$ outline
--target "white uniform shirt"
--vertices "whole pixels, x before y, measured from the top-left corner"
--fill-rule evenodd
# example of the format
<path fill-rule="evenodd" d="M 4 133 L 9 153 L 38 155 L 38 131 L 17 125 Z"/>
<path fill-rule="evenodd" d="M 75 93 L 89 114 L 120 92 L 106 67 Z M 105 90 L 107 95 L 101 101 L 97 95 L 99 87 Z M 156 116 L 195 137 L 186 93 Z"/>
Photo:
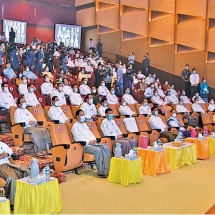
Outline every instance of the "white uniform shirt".
<path fill-rule="evenodd" d="M 28 84 L 24 84 L 22 83 L 20 84 L 19 85 L 18 90 L 19 94 L 24 95 L 28 92 L 27 85 Z"/>
<path fill-rule="evenodd" d="M 208 106 L 208 110 L 212 112 L 213 112 L 215 108 L 215 104 L 209 104 Z"/>
<path fill-rule="evenodd" d="M 69 97 L 70 102 L 72 105 L 79 106 L 82 104 L 83 104 L 83 100 L 80 94 L 75 92 L 72 92 Z"/>
<path fill-rule="evenodd" d="M 66 105 L 66 100 L 63 90 L 62 92 L 58 92 L 60 91 L 56 89 L 54 90 L 53 91 L 51 95 L 51 100 L 52 98 L 52 97 L 57 96 L 58 97 L 60 106 L 65 105 Z"/>
<path fill-rule="evenodd" d="M 81 141 L 86 141 L 86 146 L 88 146 L 89 142 L 89 141 L 94 140 L 96 140 L 95 136 L 93 134 L 90 130 L 86 123 L 75 122 L 77 123 L 74 123 L 71 129 L 71 133 L 73 134 L 74 139 L 76 142 Z"/>
<path fill-rule="evenodd" d="M 198 95 L 199 103 L 205 103 L 205 101 L 199 96 Z M 194 101 L 197 96 L 193 96 L 192 99 L 193 103 Z"/>
<path fill-rule="evenodd" d="M 147 105 L 148 106 L 141 105 L 139 108 L 139 112 L 140 114 L 144 114 L 151 115 L 151 108 Z"/>
<path fill-rule="evenodd" d="M 182 98 L 184 103 L 187 104 L 187 103 L 191 103 L 189 98 L 185 95 L 183 95 L 179 97 Z"/>
<path fill-rule="evenodd" d="M 14 114 L 14 122 L 17 123 L 25 122 L 25 126 L 24 128 L 31 126 L 30 124 L 29 126 L 29 121 L 33 121 L 35 122 L 35 126 L 37 122 L 33 115 L 26 109 L 18 108 L 17 108 Z"/>
<path fill-rule="evenodd" d="M 115 104 L 120 103 L 118 101 L 118 97 L 114 94 L 115 95 L 111 94 L 108 94 L 106 98 L 107 98 L 107 103 L 110 104 Z"/>
<path fill-rule="evenodd" d="M 170 89 L 170 93 L 171 91 L 172 95 L 176 95 L 177 97 L 177 93 L 175 89 Z"/>
<path fill-rule="evenodd" d="M 145 83 L 148 85 L 151 85 L 149 84 L 153 83 L 153 78 L 151 77 L 152 78 L 148 77 L 145 79 Z"/>
<path fill-rule="evenodd" d="M 81 95 L 84 95 L 91 94 L 91 90 L 89 86 L 84 84 L 81 84 L 79 88 L 79 91 Z"/>
<path fill-rule="evenodd" d="M 151 99 L 152 103 L 157 104 L 159 106 L 165 105 L 165 102 L 159 97 L 161 96 L 153 96 Z"/>
<path fill-rule="evenodd" d="M 102 122 L 101 125 L 101 129 L 104 136 L 115 136 L 116 139 L 118 135 L 122 135 L 122 134 L 119 128 L 116 123 L 112 118 L 112 120 L 108 120 L 106 117 Z"/>
<path fill-rule="evenodd" d="M 165 95 L 163 91 L 163 90 L 158 88 L 157 90 L 160 97 L 163 98 L 165 97 Z"/>
<path fill-rule="evenodd" d="M 176 106 L 176 112 L 179 113 L 187 113 L 185 112 L 189 113 L 189 112 L 185 106 L 179 104 L 177 105 Z"/>
<path fill-rule="evenodd" d="M 66 96 L 69 96 L 73 91 L 71 87 L 72 86 L 65 86 L 64 84 L 63 89 L 63 91 Z"/>
<path fill-rule="evenodd" d="M 153 93 L 154 89 L 153 89 L 149 87 L 145 89 L 144 96 L 147 98 L 149 98 L 153 96 Z"/>
<path fill-rule="evenodd" d="M 190 80 L 191 86 L 198 85 L 199 83 L 199 75 L 197 73 L 195 74 L 192 73 L 190 76 Z"/>
<path fill-rule="evenodd" d="M 43 95 L 47 95 L 52 94 L 53 88 L 53 87 L 52 83 L 50 83 L 44 82 L 41 86 L 41 92 Z"/>
<path fill-rule="evenodd" d="M 155 116 L 153 115 L 149 117 L 149 121 L 148 121 L 151 128 L 154 129 L 161 129 L 161 132 L 164 132 L 164 130 L 167 126 L 163 123 L 162 119 L 158 116 Z"/>
<path fill-rule="evenodd" d="M 98 108 L 98 112 L 99 116 L 105 117 L 105 111 L 107 108 L 108 107 L 103 107 L 102 105 Z"/>
<path fill-rule="evenodd" d="M 91 65 L 86 65 L 85 68 L 86 73 L 87 72 L 91 72 L 92 74 L 93 70 L 93 69 Z"/>
<path fill-rule="evenodd" d="M 85 115 L 85 121 L 93 121 L 93 119 L 91 119 L 92 114 L 93 115 L 97 115 L 97 111 L 95 106 L 96 105 L 92 104 L 91 105 L 87 103 L 83 103 L 80 108 L 81 109 L 84 111 Z"/>
<path fill-rule="evenodd" d="M 118 110 L 120 115 L 127 115 L 132 116 L 133 114 L 137 114 L 131 110 L 130 107 L 126 106 L 120 105 L 119 110 Z"/>
<path fill-rule="evenodd" d="M 63 124 L 70 118 L 66 117 L 66 116 L 63 111 L 61 107 L 57 107 L 53 105 L 54 106 L 51 106 L 48 112 L 49 119 L 52 121 L 55 120 L 59 120 L 59 123 Z"/>
<path fill-rule="evenodd" d="M 192 103 L 192 108 L 193 112 L 199 112 L 204 113 L 205 112 L 200 104 L 198 104 L 194 103 L 193 105 Z"/>
<path fill-rule="evenodd" d="M 98 89 L 98 95 L 106 96 L 110 93 L 107 87 L 105 86 L 99 86 Z"/>
<path fill-rule="evenodd" d="M 178 104 L 178 98 L 174 95 L 169 95 L 165 97 L 165 102 L 168 103 Z"/>
<path fill-rule="evenodd" d="M 15 101 L 11 93 L 9 92 L 4 92 L 4 91 L 0 93 L 0 107 L 2 107 L 8 109 L 12 106 L 17 106 Z"/>
<path fill-rule="evenodd" d="M 9 157 L 10 159 L 10 157 L 13 153 L 12 149 L 7 146 L 9 145 L 7 145 L 3 142 L 0 141 L 0 153 L 1 155 L 4 151 L 4 153 L 8 153 L 9 155 L 9 156 L 2 159 L 0 159 L 0 165 L 7 163 L 10 163 L 8 159 Z"/>
<path fill-rule="evenodd" d="M 124 98 L 127 104 L 134 104 L 138 102 L 133 98 L 133 96 L 129 94 L 124 94 L 122 98 Z"/>
<path fill-rule="evenodd" d="M 27 106 L 31 106 L 35 107 L 36 105 L 40 104 L 40 103 L 37 98 L 34 92 L 30 93 L 32 92 L 27 92 L 24 96 L 24 98 L 27 104 Z"/>

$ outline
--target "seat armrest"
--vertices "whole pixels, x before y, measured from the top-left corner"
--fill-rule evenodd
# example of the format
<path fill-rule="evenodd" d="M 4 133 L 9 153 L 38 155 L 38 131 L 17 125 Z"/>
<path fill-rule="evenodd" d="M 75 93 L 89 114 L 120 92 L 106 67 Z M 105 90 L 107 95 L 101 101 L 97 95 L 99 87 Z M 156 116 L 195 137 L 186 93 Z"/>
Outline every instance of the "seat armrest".
<path fill-rule="evenodd" d="M 101 142 L 101 138 L 96 138 L 97 143 Z"/>
<path fill-rule="evenodd" d="M 120 118 L 120 116 L 113 116 L 116 118 Z"/>
<path fill-rule="evenodd" d="M 21 125 L 19 126 L 24 127 L 25 126 L 25 122 L 19 122 L 21 123 L 17 123 L 11 126 L 12 127 L 16 126 L 17 125 Z"/>
<path fill-rule="evenodd" d="M 161 132 L 161 129 L 152 129 L 157 131 L 160 132 Z"/>
<path fill-rule="evenodd" d="M 53 148 L 57 148 L 55 147 L 63 146 L 65 150 L 66 149 L 69 149 L 70 148 L 70 144 L 59 144 L 51 147 Z"/>
<path fill-rule="evenodd" d="M 80 146 L 86 146 L 86 141 L 79 141 L 75 142 L 72 142 L 72 144 L 78 143 L 82 145 Z"/>
<path fill-rule="evenodd" d="M 128 134 L 122 134 L 123 137 L 126 138 L 128 137 Z"/>
<path fill-rule="evenodd" d="M 13 160 L 19 160 L 19 155 L 17 154 L 12 154 L 11 157 Z"/>
<path fill-rule="evenodd" d="M 70 121 L 71 124 L 73 121 L 73 119 L 69 119 Z"/>
<path fill-rule="evenodd" d="M 59 120 L 53 120 L 51 121 L 55 123 L 55 124 L 59 124 Z"/>
<path fill-rule="evenodd" d="M 136 135 L 140 135 L 140 132 L 132 132 L 135 133 Z"/>
<path fill-rule="evenodd" d="M 104 136 L 104 138 L 110 138 L 111 140 L 115 140 L 115 136 Z"/>
<path fill-rule="evenodd" d="M 126 118 L 130 118 L 130 115 L 125 115 Z"/>
<path fill-rule="evenodd" d="M 38 121 L 38 123 L 37 121 L 38 125 L 42 126 L 43 125 L 43 121 Z"/>
<path fill-rule="evenodd" d="M 171 128 L 168 127 L 168 131 L 171 131 Z"/>

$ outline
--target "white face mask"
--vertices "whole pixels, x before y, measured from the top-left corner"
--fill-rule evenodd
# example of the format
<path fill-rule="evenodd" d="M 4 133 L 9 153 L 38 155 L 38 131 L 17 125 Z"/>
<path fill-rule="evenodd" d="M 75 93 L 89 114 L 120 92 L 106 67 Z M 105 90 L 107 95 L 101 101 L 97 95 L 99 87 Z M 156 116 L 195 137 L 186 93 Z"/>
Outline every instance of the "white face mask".
<path fill-rule="evenodd" d="M 74 88 L 74 92 L 77 93 L 78 92 L 78 88 Z"/>
<path fill-rule="evenodd" d="M 59 107 L 60 105 L 59 101 L 56 101 L 55 104 L 56 107 Z"/>
<path fill-rule="evenodd" d="M 27 83 L 27 79 L 23 79 L 22 83 L 23 81 L 23 84 L 25 84 Z"/>
<path fill-rule="evenodd" d="M 0 83 L 1 85 L 3 81 L 1 80 L 3 79 L 0 79 Z"/>
<path fill-rule="evenodd" d="M 177 115 L 176 114 L 176 113 L 173 113 L 172 115 L 175 119 Z"/>
<path fill-rule="evenodd" d="M 214 101 L 209 102 L 212 104 L 214 104 Z"/>
<path fill-rule="evenodd" d="M 105 85 L 105 83 L 103 83 L 100 85 L 104 87 Z"/>
<path fill-rule="evenodd" d="M 22 104 L 22 109 L 26 109 L 27 105 L 25 102 L 23 103 Z"/>
<path fill-rule="evenodd" d="M 92 92 L 95 93 L 96 93 L 96 89 L 93 89 Z"/>
<path fill-rule="evenodd" d="M 125 106 L 126 106 L 126 102 L 123 102 L 122 105 Z"/>
<path fill-rule="evenodd" d="M 63 91 L 63 87 L 59 87 L 59 91 L 62 92 Z"/>
<path fill-rule="evenodd" d="M 48 82 L 49 82 L 49 78 L 46 78 L 45 81 Z"/>
<path fill-rule="evenodd" d="M 89 104 L 93 104 L 93 99 L 89 99 Z"/>
<path fill-rule="evenodd" d="M 8 87 L 4 87 L 4 92 L 8 92 L 8 90 L 9 92 Z"/>

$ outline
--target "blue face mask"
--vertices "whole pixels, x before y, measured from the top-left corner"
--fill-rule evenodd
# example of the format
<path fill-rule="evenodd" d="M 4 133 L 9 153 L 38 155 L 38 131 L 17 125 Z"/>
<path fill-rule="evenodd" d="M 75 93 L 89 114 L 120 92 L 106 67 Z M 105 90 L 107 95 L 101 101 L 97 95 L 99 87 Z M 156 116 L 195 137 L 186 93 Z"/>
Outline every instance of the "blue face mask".
<path fill-rule="evenodd" d="M 115 117 L 114 116 L 113 114 L 109 114 L 108 117 L 109 120 L 111 120 Z"/>
<path fill-rule="evenodd" d="M 183 105 L 183 102 L 180 102 L 180 105 Z"/>
<path fill-rule="evenodd" d="M 11 65 L 7 65 L 9 66 L 6 68 L 11 69 Z"/>
<path fill-rule="evenodd" d="M 104 107 L 106 108 L 108 105 L 107 103 L 104 103 L 103 106 Z"/>
<path fill-rule="evenodd" d="M 146 102 L 143 103 L 144 106 L 148 106 L 148 103 Z"/>
<path fill-rule="evenodd" d="M 156 116 L 158 116 L 158 111 L 155 111 L 154 114 Z"/>
<path fill-rule="evenodd" d="M 80 121 L 81 123 L 85 122 L 85 116 L 84 115 L 80 117 Z"/>
<path fill-rule="evenodd" d="M 21 80 L 22 75 L 23 74 L 20 74 L 18 75 Z"/>
<path fill-rule="evenodd" d="M 169 92 L 168 95 L 171 96 L 171 92 Z"/>
<path fill-rule="evenodd" d="M 130 94 L 130 90 L 129 91 L 128 89 L 127 94 Z"/>

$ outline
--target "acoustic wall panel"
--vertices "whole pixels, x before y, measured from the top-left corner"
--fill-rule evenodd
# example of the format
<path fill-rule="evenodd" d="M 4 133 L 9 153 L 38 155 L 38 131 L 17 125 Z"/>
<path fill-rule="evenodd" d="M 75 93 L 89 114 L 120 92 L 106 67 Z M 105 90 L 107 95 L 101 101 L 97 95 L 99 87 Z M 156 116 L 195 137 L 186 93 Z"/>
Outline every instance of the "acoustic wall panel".
<path fill-rule="evenodd" d="M 75 0 L 75 6 L 77 6 L 75 7 L 84 5 L 95 2 L 95 0 Z"/>
<path fill-rule="evenodd" d="M 214 43 L 215 39 L 215 29 L 211 30 L 208 32 L 208 43 L 207 50 L 210 52 L 214 52 L 215 54 L 215 41 Z"/>
<path fill-rule="evenodd" d="M 147 9 L 148 9 L 148 0 L 120 0 L 120 4 L 123 5 L 134 7 L 138 8 Z"/>
<path fill-rule="evenodd" d="M 99 2 L 102 2 L 112 4 L 119 4 L 119 1 L 121 0 L 99 0 Z"/>
<path fill-rule="evenodd" d="M 175 1 L 173 0 L 150 0 L 150 10 L 159 11 L 169 13 L 173 13 L 174 15 L 175 11 Z"/>
<path fill-rule="evenodd" d="M 208 17 L 211 18 L 215 18 L 215 0 L 208 0 Z"/>
<path fill-rule="evenodd" d="M 81 26 L 83 27 L 87 27 L 95 25 L 96 21 L 95 15 L 96 15 L 95 11 L 95 7 L 91 7 L 89 8 L 77 11 L 76 14 L 76 24 Z"/>

